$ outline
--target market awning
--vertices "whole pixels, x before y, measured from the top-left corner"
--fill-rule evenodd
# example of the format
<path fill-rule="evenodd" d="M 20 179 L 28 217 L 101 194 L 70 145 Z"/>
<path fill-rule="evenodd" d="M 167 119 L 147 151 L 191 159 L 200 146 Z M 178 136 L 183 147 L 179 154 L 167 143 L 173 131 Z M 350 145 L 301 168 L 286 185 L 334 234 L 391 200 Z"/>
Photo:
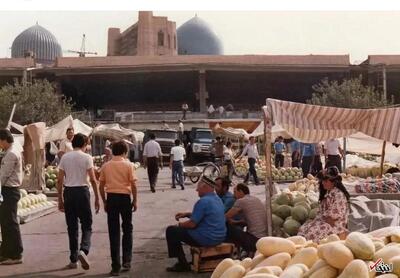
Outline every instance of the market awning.
<path fill-rule="evenodd" d="M 278 137 L 279 136 L 281 136 L 286 139 L 290 139 L 291 137 L 286 131 L 285 129 L 278 125 L 274 125 L 272 128 L 272 138 L 274 139 Z M 264 135 L 264 121 L 262 121 L 259 125 L 249 136 L 259 137 Z"/>
<path fill-rule="evenodd" d="M 139 131 L 135 131 L 130 129 L 125 128 L 121 126 L 117 123 L 113 123 L 111 124 L 102 124 L 94 128 L 93 133 L 95 135 L 118 140 L 122 139 L 126 139 L 133 136 L 135 142 L 141 142 L 143 141 L 144 133 Z"/>
<path fill-rule="evenodd" d="M 347 137 L 358 132 L 361 132 L 369 136 L 386 141 L 394 143 L 400 143 L 400 108 L 372 109 L 351 109 L 321 106 L 290 102 L 273 99 L 267 99 L 267 105 L 263 107 L 264 113 L 271 109 L 273 123 L 279 125 L 284 129 L 294 138 L 300 141 L 308 143 L 313 143 L 327 140 L 332 138 Z"/>
<path fill-rule="evenodd" d="M 66 138 L 66 131 L 69 127 L 73 127 L 74 129 L 74 133 L 81 133 L 87 136 L 91 134 L 93 129 L 89 126 L 82 122 L 78 119 L 73 119 L 71 115 L 69 115 L 69 116 L 52 126 L 46 129 L 45 141 L 48 142 L 60 140 Z"/>

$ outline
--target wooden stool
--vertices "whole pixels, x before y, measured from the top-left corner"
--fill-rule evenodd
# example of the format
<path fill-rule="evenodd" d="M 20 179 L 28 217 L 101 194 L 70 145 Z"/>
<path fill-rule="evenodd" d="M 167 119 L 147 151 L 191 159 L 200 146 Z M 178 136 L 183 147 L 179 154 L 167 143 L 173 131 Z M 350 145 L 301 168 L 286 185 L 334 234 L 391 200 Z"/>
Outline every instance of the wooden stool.
<path fill-rule="evenodd" d="M 223 243 L 217 246 L 209 247 L 191 247 L 192 261 L 192 270 L 198 273 L 201 272 L 212 272 L 221 261 L 226 258 L 231 258 L 235 249 L 235 245 L 230 243 Z"/>

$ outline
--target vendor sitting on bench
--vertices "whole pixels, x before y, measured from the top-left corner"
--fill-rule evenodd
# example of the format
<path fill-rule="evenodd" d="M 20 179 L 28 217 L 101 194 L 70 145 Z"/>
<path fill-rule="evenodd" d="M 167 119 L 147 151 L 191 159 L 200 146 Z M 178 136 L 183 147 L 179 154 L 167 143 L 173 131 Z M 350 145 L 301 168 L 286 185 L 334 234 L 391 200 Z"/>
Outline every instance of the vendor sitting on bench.
<path fill-rule="evenodd" d="M 177 258 L 178 262 L 173 266 L 167 268 L 167 271 L 174 272 L 179 272 L 190 271 L 190 266 L 187 261 L 182 246 L 182 242 L 192 246 L 215 246 L 221 244 L 224 240 L 226 236 L 226 229 L 224 213 L 224 206 L 221 200 L 216 194 L 214 190 L 215 186 L 215 182 L 207 177 L 203 176 L 197 184 L 197 191 L 200 198 L 196 203 L 193 209 L 193 212 L 181 213 L 176 214 L 175 218 L 178 222 L 180 218 L 190 218 L 187 221 L 178 223 L 178 225 L 168 227 L 166 231 L 166 238 L 168 246 L 168 253 L 170 258 Z"/>

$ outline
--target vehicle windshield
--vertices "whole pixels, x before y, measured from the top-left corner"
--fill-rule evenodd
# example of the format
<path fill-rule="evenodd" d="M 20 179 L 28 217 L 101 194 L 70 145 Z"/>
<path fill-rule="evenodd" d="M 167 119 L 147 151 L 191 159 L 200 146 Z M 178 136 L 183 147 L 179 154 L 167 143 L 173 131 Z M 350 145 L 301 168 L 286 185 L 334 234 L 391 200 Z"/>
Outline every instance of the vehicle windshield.
<path fill-rule="evenodd" d="M 156 136 L 156 140 L 159 139 L 177 139 L 178 137 L 177 132 L 173 131 L 153 131 L 152 133 Z"/>
<path fill-rule="evenodd" d="M 196 131 L 196 139 L 208 139 L 212 140 L 213 138 L 213 136 L 211 132 L 209 131 Z"/>

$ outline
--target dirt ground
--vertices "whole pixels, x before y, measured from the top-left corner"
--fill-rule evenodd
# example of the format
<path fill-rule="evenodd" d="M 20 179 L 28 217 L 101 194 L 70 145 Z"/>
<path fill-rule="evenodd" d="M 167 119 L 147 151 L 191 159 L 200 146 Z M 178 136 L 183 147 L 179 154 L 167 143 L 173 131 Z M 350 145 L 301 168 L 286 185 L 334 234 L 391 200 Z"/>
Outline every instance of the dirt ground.
<path fill-rule="evenodd" d="M 193 205 L 198 198 L 195 186 L 190 181 L 186 181 L 186 190 L 171 189 L 170 169 L 165 168 L 159 174 L 159 182 L 156 193 L 151 193 L 148 185 L 146 171 L 140 168 L 137 173 L 139 178 L 138 195 L 138 210 L 134 215 L 134 241 L 132 269 L 129 273 L 123 273 L 120 277 L 154 278 L 169 277 L 209 277 L 211 273 L 205 274 L 186 273 L 182 274 L 166 273 L 165 268 L 176 261 L 167 257 L 167 249 L 165 237 L 165 230 L 168 225 L 175 224 L 174 216 L 176 212 L 192 210 Z M 66 270 L 62 268 L 69 262 L 68 240 L 64 215 L 60 211 L 35 220 L 29 223 L 21 225 L 24 248 L 24 263 L 20 265 L 8 266 L 0 266 L 0 277 L 109 277 L 111 262 L 109 252 L 109 246 L 106 217 L 102 209 L 99 214 L 94 215 L 93 226 L 92 246 L 89 256 L 91 267 L 89 271 L 85 271 L 80 268 L 76 270 Z M 250 186 L 251 193 L 264 200 L 264 186 Z M 190 260 L 189 252 L 186 252 L 188 259 Z"/>

